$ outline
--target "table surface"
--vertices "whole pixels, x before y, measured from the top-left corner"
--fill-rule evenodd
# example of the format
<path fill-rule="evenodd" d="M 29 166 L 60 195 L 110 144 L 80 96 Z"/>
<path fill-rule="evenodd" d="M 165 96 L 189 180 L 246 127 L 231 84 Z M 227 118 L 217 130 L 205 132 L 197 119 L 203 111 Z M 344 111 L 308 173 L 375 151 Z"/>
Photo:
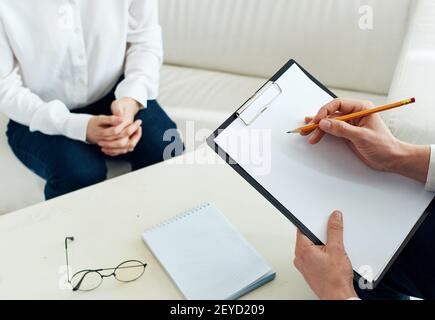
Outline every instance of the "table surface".
<path fill-rule="evenodd" d="M 182 295 L 142 240 L 143 231 L 198 204 L 209 201 L 214 202 L 243 235 L 265 258 L 277 273 L 277 279 L 246 295 L 241 299 L 311 299 L 316 298 L 293 265 L 295 236 L 296 229 L 287 219 L 229 166 L 220 159 L 205 145 L 195 152 L 70 194 L 0 217 L 0 298 L 23 299 L 183 299 Z M 131 283 L 121 283 L 112 278 L 106 278 L 98 289 L 88 292 L 73 292 L 65 286 L 66 274 L 64 240 L 65 236 L 74 236 L 75 240 L 69 244 L 70 265 L 74 271 L 91 268 L 114 267 L 124 260 L 135 259 L 148 263 L 146 271 L 141 278 Z"/>

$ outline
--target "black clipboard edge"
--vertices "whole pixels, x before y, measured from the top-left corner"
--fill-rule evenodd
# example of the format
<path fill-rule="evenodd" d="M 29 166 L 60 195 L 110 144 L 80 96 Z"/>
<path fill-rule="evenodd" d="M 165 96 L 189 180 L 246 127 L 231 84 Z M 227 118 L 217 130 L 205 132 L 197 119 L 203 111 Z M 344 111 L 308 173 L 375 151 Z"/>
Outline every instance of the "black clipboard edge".
<path fill-rule="evenodd" d="M 325 245 L 316 236 L 287 209 L 274 197 L 253 178 L 224 151 L 213 141 L 218 137 L 220 131 L 224 130 L 234 121 L 238 118 L 236 112 L 235 112 L 207 138 L 207 145 L 211 148 L 229 165 L 267 200 L 293 224 L 316 245 Z M 385 275 L 421 225 L 429 214 L 435 210 L 435 197 L 431 202 L 400 246 L 380 275 L 375 281 L 371 283 L 373 290 L 379 284 Z M 290 59 L 268 82 L 267 80 L 265 84 L 270 81 L 275 82 L 294 64 L 295 64 L 316 84 L 335 99 L 337 96 L 307 71 L 298 63 L 294 59 Z M 357 272 L 353 269 L 355 283 L 359 283 L 359 279 L 364 278 Z M 245 103 L 250 100 L 248 99 Z"/>

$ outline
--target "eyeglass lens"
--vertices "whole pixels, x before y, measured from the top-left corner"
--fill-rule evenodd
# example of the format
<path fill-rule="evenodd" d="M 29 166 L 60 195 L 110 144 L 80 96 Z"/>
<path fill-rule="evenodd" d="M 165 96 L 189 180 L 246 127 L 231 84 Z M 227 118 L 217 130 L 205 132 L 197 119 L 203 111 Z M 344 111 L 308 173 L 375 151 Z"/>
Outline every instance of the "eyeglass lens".
<path fill-rule="evenodd" d="M 94 290 L 100 286 L 103 280 L 103 276 L 96 270 L 84 270 L 72 275 L 71 283 L 73 290 L 86 291 Z M 122 263 L 115 268 L 112 274 L 117 280 L 121 282 L 131 282 L 137 279 L 142 276 L 145 270 L 146 265 L 139 261 L 135 260 L 130 260 Z"/>

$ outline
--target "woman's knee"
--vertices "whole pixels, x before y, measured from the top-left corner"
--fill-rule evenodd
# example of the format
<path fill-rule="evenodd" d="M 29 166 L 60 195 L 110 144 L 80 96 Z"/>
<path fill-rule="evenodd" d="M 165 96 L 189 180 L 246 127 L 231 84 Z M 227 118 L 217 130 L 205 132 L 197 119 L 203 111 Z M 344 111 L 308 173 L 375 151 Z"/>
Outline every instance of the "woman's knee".
<path fill-rule="evenodd" d="M 173 129 L 169 135 L 168 131 L 158 138 L 156 137 L 150 141 L 150 137 L 142 137 L 143 141 L 137 145 L 130 158 L 133 170 L 137 170 L 160 162 L 168 160 L 181 155 L 184 151 L 184 144 L 177 130 Z"/>
<path fill-rule="evenodd" d="M 91 152 L 86 151 L 78 152 L 78 150 L 70 150 L 69 156 L 61 157 L 64 159 L 59 159 L 60 161 L 59 165 L 52 165 L 47 179 L 47 186 L 56 194 L 64 194 L 99 183 L 105 180 L 107 176 L 107 169 L 104 157 L 101 155 Z"/>
<path fill-rule="evenodd" d="M 58 172 L 50 177 L 47 182 L 53 186 L 66 191 L 66 192 L 70 192 L 96 184 L 105 180 L 107 175 L 107 170 L 105 166 L 100 165 L 98 166 L 86 167 L 82 167 L 82 168 L 78 166 L 70 168 L 67 170 L 62 172 Z"/>
<path fill-rule="evenodd" d="M 184 144 L 177 129 L 177 125 L 174 122 L 155 101 L 149 101 L 148 109 L 144 109 L 138 114 L 138 118 L 142 120 L 142 130 L 143 134 L 132 156 L 132 164 L 134 169 L 140 168 L 170 159 L 180 155 L 184 152 Z"/>
<path fill-rule="evenodd" d="M 87 168 L 77 168 L 74 170 L 66 177 L 65 182 L 71 185 L 74 189 L 78 189 L 90 186 L 101 182 L 105 180 L 107 176 L 107 170 L 105 165 L 100 165 Z"/>

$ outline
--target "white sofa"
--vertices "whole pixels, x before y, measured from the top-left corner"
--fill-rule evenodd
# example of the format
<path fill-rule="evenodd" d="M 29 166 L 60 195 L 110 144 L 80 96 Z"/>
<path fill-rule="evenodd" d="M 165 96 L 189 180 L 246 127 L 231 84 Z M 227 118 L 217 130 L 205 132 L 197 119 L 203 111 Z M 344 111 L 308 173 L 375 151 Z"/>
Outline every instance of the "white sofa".
<path fill-rule="evenodd" d="M 403 140 L 416 143 L 435 143 L 435 22 L 435 1 L 431 0 L 190 0 L 160 0 L 161 23 L 164 31 L 165 63 L 162 72 L 160 102 L 179 125 L 180 130 L 184 132 L 194 124 L 195 130 L 214 129 L 224 120 L 289 59 L 293 57 L 340 97 L 368 99 L 380 104 L 389 100 L 417 96 L 417 105 L 383 114 L 384 119 L 396 136 Z M 0 116 L 1 135 L 0 140 L 0 214 L 10 212 L 43 200 L 43 181 L 20 164 L 9 149 L 4 133 L 7 121 L 4 116 Z M 360 22 L 373 13 L 373 29 L 361 28 Z M 201 131 L 197 141 L 187 140 L 187 147 L 192 148 L 203 141 L 207 131 Z M 110 176 L 116 176 L 127 168 L 110 165 Z"/>

